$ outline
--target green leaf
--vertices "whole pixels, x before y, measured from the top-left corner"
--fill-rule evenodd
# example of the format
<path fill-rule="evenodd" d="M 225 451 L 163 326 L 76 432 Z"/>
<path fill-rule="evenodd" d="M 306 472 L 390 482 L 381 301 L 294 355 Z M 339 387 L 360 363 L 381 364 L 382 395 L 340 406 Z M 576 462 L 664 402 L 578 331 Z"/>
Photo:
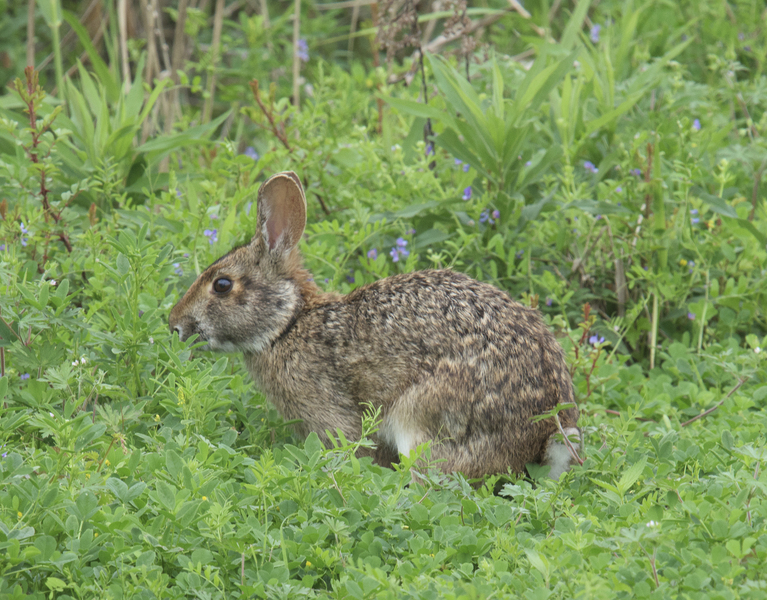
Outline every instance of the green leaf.
<path fill-rule="evenodd" d="M 105 87 L 110 103 L 116 103 L 120 94 L 120 87 L 106 64 L 101 58 L 100 54 L 94 46 L 86 29 L 80 22 L 78 18 L 68 11 L 63 11 L 63 17 L 72 28 L 83 46 L 88 56 L 90 62 L 97 74 L 100 82 Z"/>
<path fill-rule="evenodd" d="M 575 10 L 569 20 L 566 26 L 559 44 L 566 50 L 570 50 L 575 46 L 582 28 L 585 18 L 592 0 L 580 0 L 576 6 Z"/>
<path fill-rule="evenodd" d="M 640 477 L 647 463 L 647 457 L 643 456 L 641 460 L 632 465 L 629 469 L 625 471 L 618 483 L 618 487 L 622 494 L 625 494 L 637 481 Z"/>
<path fill-rule="evenodd" d="M 130 263 L 126 256 L 122 253 L 119 253 L 116 260 L 117 268 L 118 272 L 121 277 L 125 277 L 130 269 Z"/>

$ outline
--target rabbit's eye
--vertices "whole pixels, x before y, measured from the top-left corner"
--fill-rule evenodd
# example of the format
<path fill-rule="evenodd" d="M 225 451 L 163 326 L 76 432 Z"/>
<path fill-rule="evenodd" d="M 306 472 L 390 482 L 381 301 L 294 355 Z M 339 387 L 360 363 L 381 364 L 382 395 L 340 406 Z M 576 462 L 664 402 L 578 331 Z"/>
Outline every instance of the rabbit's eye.
<path fill-rule="evenodd" d="M 219 294 L 223 294 L 227 293 L 231 290 L 233 285 L 231 280 L 227 278 L 220 278 L 214 281 L 213 286 L 214 291 Z"/>

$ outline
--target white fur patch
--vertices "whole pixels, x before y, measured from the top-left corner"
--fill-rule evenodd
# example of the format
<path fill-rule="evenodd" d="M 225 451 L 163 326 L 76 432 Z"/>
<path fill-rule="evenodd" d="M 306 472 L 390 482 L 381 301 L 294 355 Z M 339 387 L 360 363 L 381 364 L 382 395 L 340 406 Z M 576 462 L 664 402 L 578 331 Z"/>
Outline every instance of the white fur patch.
<path fill-rule="evenodd" d="M 417 429 L 402 422 L 394 415 L 388 415 L 383 421 L 379 434 L 382 440 L 397 450 L 401 454 L 408 456 L 411 450 L 415 449 L 418 444 L 422 442 L 422 434 Z"/>
<path fill-rule="evenodd" d="M 566 444 L 555 440 L 553 435 L 546 449 L 544 460 L 544 464 L 551 466 L 549 476 L 553 479 L 558 480 L 562 474 L 569 469 L 571 464 L 575 460 Z M 565 428 L 564 432 L 573 447 L 578 452 L 581 448 L 581 439 L 579 430 L 576 428 Z"/>

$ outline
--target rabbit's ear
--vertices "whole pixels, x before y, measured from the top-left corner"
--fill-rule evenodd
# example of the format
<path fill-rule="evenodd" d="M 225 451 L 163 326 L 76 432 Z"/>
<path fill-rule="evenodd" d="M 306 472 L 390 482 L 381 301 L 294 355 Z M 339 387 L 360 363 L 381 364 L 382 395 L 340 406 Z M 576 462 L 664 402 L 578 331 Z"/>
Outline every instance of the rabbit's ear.
<path fill-rule="evenodd" d="M 281 252 L 291 249 L 297 245 L 306 226 L 306 201 L 300 180 L 294 172 L 287 171 L 274 175 L 261 186 L 258 193 L 257 222 L 257 230 L 253 241 L 261 237 L 270 251 L 278 247 Z"/>

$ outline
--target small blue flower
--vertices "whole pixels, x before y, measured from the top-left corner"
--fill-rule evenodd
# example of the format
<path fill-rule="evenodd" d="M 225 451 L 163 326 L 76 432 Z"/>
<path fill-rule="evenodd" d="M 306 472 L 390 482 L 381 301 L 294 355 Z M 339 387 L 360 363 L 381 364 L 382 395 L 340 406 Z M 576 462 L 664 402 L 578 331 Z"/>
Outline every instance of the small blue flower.
<path fill-rule="evenodd" d="M 209 242 L 211 245 L 216 242 L 217 242 L 218 238 L 217 237 L 217 229 L 209 230 L 211 229 L 205 229 L 203 233 L 204 233 L 205 236 L 209 238 Z"/>
<path fill-rule="evenodd" d="M 5 251 L 6 246 L 4 245 L 6 244 L 0 244 L 0 251 Z"/>
<path fill-rule="evenodd" d="M 604 343 L 605 339 L 604 337 L 601 337 L 597 335 L 594 335 L 589 338 L 589 343 L 593 345 L 594 346 Z"/>
<path fill-rule="evenodd" d="M 484 223 L 489 222 L 491 225 L 494 221 L 490 216 L 489 209 L 485 209 L 481 212 L 479 220 L 480 223 Z"/>
<path fill-rule="evenodd" d="M 463 200 L 466 201 L 470 200 L 472 196 L 472 190 L 471 186 L 469 186 L 464 189 L 464 193 L 462 197 Z"/>
<path fill-rule="evenodd" d="M 346 280 L 347 278 L 347 282 L 351 284 L 355 283 L 355 279 L 353 275 L 349 274 L 351 275 L 347 275 Z"/>
<path fill-rule="evenodd" d="M 694 321 L 696 318 L 696 314 L 691 312 L 688 312 L 687 317 L 690 320 Z"/>
<path fill-rule="evenodd" d="M 260 157 L 254 147 L 250 146 L 247 146 L 243 154 L 248 157 L 255 161 L 258 161 Z"/>
<path fill-rule="evenodd" d="M 22 234 L 28 234 L 29 232 L 23 221 L 21 221 L 20 224 L 20 226 Z"/>
<path fill-rule="evenodd" d="M 377 248 L 373 248 L 367 252 L 367 255 L 368 259 L 372 260 L 376 260 L 377 258 Z"/>
<path fill-rule="evenodd" d="M 590 32 L 590 40 L 595 44 L 599 42 L 600 38 L 599 36 L 602 25 L 596 24 L 591 27 Z"/>
<path fill-rule="evenodd" d="M 603 218 L 601 214 L 597 214 L 595 218 L 597 219 L 595 220 L 601 220 Z"/>
<path fill-rule="evenodd" d="M 174 271 L 176 274 L 180 276 L 183 275 L 183 270 L 180 266 L 180 263 L 176 262 L 178 263 L 173 263 Z"/>
<path fill-rule="evenodd" d="M 408 234 L 410 235 L 414 235 L 416 234 L 416 230 L 413 228 L 412 228 L 408 230 Z"/>
<path fill-rule="evenodd" d="M 738 40 L 740 41 L 744 41 L 745 37 L 745 35 L 741 32 L 739 32 L 738 35 Z"/>
<path fill-rule="evenodd" d="M 642 177 L 642 173 L 640 169 L 636 168 L 637 169 L 632 169 L 631 172 L 634 175 L 638 177 Z"/>
<path fill-rule="evenodd" d="M 20 378 L 22 381 L 30 379 L 30 375 L 29 373 L 25 373 L 20 375 Z"/>
<path fill-rule="evenodd" d="M 249 215 L 250 211 L 252 207 L 252 202 L 248 202 L 245 209 L 246 215 Z"/>
<path fill-rule="evenodd" d="M 434 151 L 433 144 L 429 143 L 430 144 L 427 144 L 425 151 L 425 155 L 428 156 L 433 155 L 434 153 Z"/>
<path fill-rule="evenodd" d="M 552 306 L 553 302 L 552 298 L 548 297 L 547 297 L 545 302 L 548 307 Z"/>
<path fill-rule="evenodd" d="M 699 213 L 698 209 L 690 209 L 690 214 L 695 215 L 697 215 Z"/>
<path fill-rule="evenodd" d="M 520 250 L 515 253 L 515 257 L 516 259 L 520 259 L 522 258 L 524 254 L 524 250 Z"/>
<path fill-rule="evenodd" d="M 499 210 L 494 210 L 492 213 L 493 220 L 494 219 L 499 219 L 500 215 L 500 214 Z"/>
<path fill-rule="evenodd" d="M 298 40 L 296 52 L 296 56 L 303 62 L 307 62 L 309 59 L 308 44 L 304 38 Z"/>
<path fill-rule="evenodd" d="M 28 244 L 28 238 L 22 237 L 20 240 L 21 245 L 25 248 Z"/>
<path fill-rule="evenodd" d="M 462 161 L 460 159 L 456 158 L 455 161 L 455 165 L 461 165 L 462 163 Z"/>
<path fill-rule="evenodd" d="M 532 163 L 531 161 L 526 161 L 525 166 L 526 167 L 530 167 Z"/>
<path fill-rule="evenodd" d="M 398 262 L 401 257 L 406 258 L 409 256 L 410 252 L 406 248 L 408 241 L 400 237 L 396 241 L 396 246 L 392 248 L 390 252 L 393 262 Z"/>
<path fill-rule="evenodd" d="M 701 124 L 699 119 L 697 118 L 693 120 L 692 129 L 695 131 L 699 131 L 701 128 Z"/>
<path fill-rule="evenodd" d="M 598 173 L 598 168 L 590 161 L 585 161 L 584 164 L 584 168 L 585 170 L 595 174 Z"/>
<path fill-rule="evenodd" d="M 618 186 L 615 191 L 618 193 L 621 193 L 623 191 L 621 186 Z"/>
<path fill-rule="evenodd" d="M 701 220 L 697 217 L 693 217 L 692 219 L 691 217 L 691 223 L 694 224 L 698 224 L 700 221 Z"/>
<path fill-rule="evenodd" d="M 466 164 L 464 164 L 462 168 L 463 172 L 468 172 L 470 168 L 470 166 L 467 162 Z"/>

